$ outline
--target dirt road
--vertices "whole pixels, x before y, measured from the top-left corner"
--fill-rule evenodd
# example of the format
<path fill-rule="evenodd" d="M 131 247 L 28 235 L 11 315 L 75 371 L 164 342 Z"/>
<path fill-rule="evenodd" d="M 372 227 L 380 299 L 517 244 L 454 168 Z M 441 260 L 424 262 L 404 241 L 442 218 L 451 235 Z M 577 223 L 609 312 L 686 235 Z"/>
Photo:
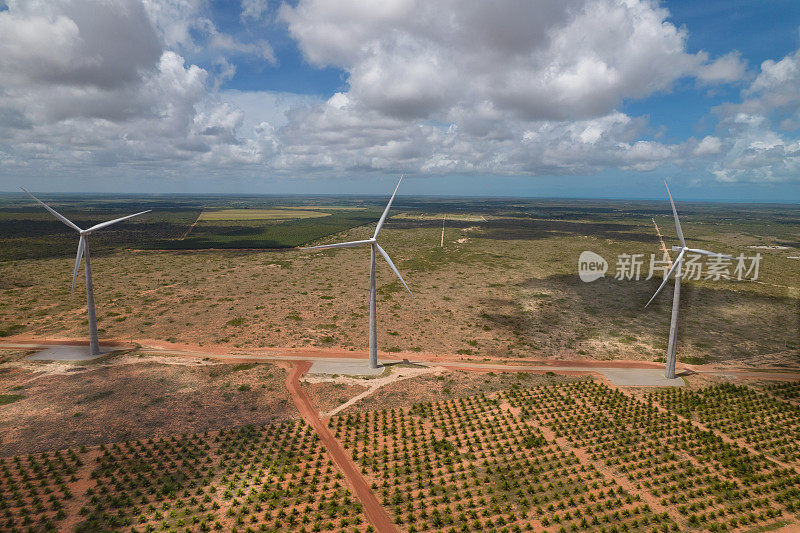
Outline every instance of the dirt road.
<path fill-rule="evenodd" d="M 391 354 L 379 353 L 380 360 L 386 362 L 400 362 L 405 360 L 419 364 L 449 367 L 453 369 L 482 371 L 539 372 L 552 371 L 561 373 L 602 374 L 610 371 L 632 369 L 663 369 L 663 363 L 645 361 L 576 359 L 566 360 L 553 359 L 543 360 L 520 358 L 511 359 L 498 357 L 471 361 L 467 358 L 450 354 Z M 103 339 L 102 344 L 132 347 L 136 344 L 141 352 L 178 356 L 205 357 L 238 362 L 257 362 L 280 361 L 284 362 L 341 359 L 352 361 L 358 359 L 367 360 L 367 353 L 333 349 L 305 348 L 232 349 L 227 345 L 205 346 L 172 343 L 150 339 L 135 339 L 131 342 L 121 339 Z M 745 379 L 791 381 L 800 379 L 800 369 L 779 367 L 751 367 L 714 364 L 702 365 L 684 365 L 679 363 L 678 369 L 679 375 L 704 374 L 736 379 Z M 86 345 L 86 341 L 71 339 L 47 339 L 20 335 L 1 339 L 0 348 L 29 349 L 40 349 L 61 345 Z"/>
<path fill-rule="evenodd" d="M 391 519 L 376 497 L 372 492 L 368 484 L 339 442 L 328 429 L 324 421 L 320 419 L 319 413 L 313 405 L 305 391 L 300 387 L 299 378 L 310 368 L 311 363 L 307 361 L 295 361 L 289 374 L 286 379 L 286 385 L 301 415 L 309 423 L 319 436 L 335 462 L 351 485 L 357 496 L 364 506 L 366 516 L 379 533 L 396 531 Z"/>

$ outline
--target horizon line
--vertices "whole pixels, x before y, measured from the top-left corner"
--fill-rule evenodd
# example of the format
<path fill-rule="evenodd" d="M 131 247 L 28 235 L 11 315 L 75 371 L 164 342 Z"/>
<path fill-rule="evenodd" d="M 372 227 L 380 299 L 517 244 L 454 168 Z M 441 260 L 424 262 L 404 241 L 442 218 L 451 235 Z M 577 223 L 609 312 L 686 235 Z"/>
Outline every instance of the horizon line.
<path fill-rule="evenodd" d="M 131 196 L 152 197 L 156 196 L 207 197 L 329 197 L 370 198 L 384 197 L 384 194 L 322 193 L 226 193 L 204 192 L 193 193 L 173 192 L 144 193 L 140 192 L 91 192 L 45 191 L 44 194 L 63 195 L 108 196 Z M 398 197 L 416 198 L 479 199 L 512 200 L 561 200 L 584 201 L 629 201 L 658 202 L 666 200 L 658 197 L 584 196 L 538 196 L 516 195 L 512 196 L 494 195 L 467 195 L 421 194 L 398 194 Z M 779 205 L 800 206 L 800 200 L 795 202 L 783 200 L 766 200 L 726 199 L 701 198 L 697 199 L 681 199 L 681 203 L 710 203 L 764 205 Z M 26 196 L 23 192 L 11 191 L 0 191 L 1 196 Z"/>

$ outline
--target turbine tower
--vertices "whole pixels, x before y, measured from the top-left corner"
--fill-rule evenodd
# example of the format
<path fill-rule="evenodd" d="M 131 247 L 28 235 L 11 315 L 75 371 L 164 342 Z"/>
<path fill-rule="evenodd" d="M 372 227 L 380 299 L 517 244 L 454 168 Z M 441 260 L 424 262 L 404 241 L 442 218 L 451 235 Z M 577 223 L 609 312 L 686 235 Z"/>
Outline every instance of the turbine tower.
<path fill-rule="evenodd" d="M 377 331 L 376 308 L 376 278 L 375 274 L 376 252 L 380 253 L 411 295 L 413 299 L 413 294 L 386 252 L 377 242 L 377 237 L 384 223 L 402 179 L 402 175 L 378 223 L 373 237 L 366 240 L 348 242 L 301 248 L 306 250 L 353 247 L 364 245 L 370 245 L 371 252 L 370 259 L 370 314 L 369 337 L 369 368 L 377 368 Z"/>
<path fill-rule="evenodd" d="M 98 224 L 87 229 L 82 229 L 36 197 L 26 189 L 21 188 L 25 192 L 62 222 L 80 234 L 70 296 L 72 297 L 79 268 L 82 257 L 85 257 L 85 266 L 88 320 L 90 337 L 90 356 L 99 355 L 100 351 L 97 330 L 94 296 L 93 291 L 89 247 L 89 236 L 93 232 L 131 218 L 152 211 L 148 210 Z"/>
<path fill-rule="evenodd" d="M 665 181 L 673 213 L 678 237 L 680 242 L 680 246 L 673 246 L 671 251 L 680 252 L 657 290 L 644 307 L 648 307 L 664 287 L 674 272 L 675 276 L 671 321 L 670 326 L 669 339 L 666 357 L 666 365 L 665 376 L 669 379 L 675 379 L 677 336 L 677 327 L 679 311 L 681 275 L 682 263 L 686 252 L 710 256 L 715 256 L 730 259 L 734 259 L 729 256 L 706 250 L 687 247 L 679 220 L 675 205 L 668 187 Z"/>

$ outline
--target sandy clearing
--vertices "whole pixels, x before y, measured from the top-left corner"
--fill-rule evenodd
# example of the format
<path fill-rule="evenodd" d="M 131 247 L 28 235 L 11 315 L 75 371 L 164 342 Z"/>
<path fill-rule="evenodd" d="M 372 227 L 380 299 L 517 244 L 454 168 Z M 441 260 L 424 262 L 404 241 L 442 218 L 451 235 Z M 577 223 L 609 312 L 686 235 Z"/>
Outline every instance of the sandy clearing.
<path fill-rule="evenodd" d="M 391 373 L 385 376 L 369 379 L 368 380 L 346 376 L 340 376 L 336 377 L 328 376 L 305 376 L 302 381 L 310 383 L 339 383 L 347 385 L 359 385 L 368 387 L 365 391 L 351 398 L 346 402 L 322 415 L 325 417 L 331 417 L 363 399 L 373 394 L 383 386 L 398 382 L 407 379 L 430 373 L 439 374 L 445 371 L 444 367 L 416 367 L 412 368 L 406 367 L 399 368 L 391 367 Z"/>

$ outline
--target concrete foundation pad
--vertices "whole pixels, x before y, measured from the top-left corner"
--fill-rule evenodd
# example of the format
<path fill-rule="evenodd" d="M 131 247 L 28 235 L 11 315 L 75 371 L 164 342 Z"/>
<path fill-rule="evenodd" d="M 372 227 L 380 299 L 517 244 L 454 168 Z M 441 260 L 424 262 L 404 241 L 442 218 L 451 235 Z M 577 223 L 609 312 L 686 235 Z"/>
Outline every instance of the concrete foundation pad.
<path fill-rule="evenodd" d="M 373 376 L 382 374 L 385 368 L 380 362 L 377 368 L 370 368 L 368 360 L 360 359 L 328 359 L 324 360 L 317 360 L 313 362 L 307 374 L 318 374 L 360 376 Z"/>
<path fill-rule="evenodd" d="M 48 347 L 41 351 L 26 358 L 27 360 L 42 361 L 81 361 L 94 360 L 115 350 L 119 350 L 121 347 L 105 346 L 100 345 L 100 354 L 94 355 L 90 355 L 90 351 L 89 346 L 83 345 L 54 345 Z"/>
<path fill-rule="evenodd" d="M 685 385 L 683 378 L 679 377 L 672 379 L 666 379 L 663 369 L 616 369 L 604 368 L 597 370 L 602 374 L 613 384 L 621 386 L 678 387 Z"/>

